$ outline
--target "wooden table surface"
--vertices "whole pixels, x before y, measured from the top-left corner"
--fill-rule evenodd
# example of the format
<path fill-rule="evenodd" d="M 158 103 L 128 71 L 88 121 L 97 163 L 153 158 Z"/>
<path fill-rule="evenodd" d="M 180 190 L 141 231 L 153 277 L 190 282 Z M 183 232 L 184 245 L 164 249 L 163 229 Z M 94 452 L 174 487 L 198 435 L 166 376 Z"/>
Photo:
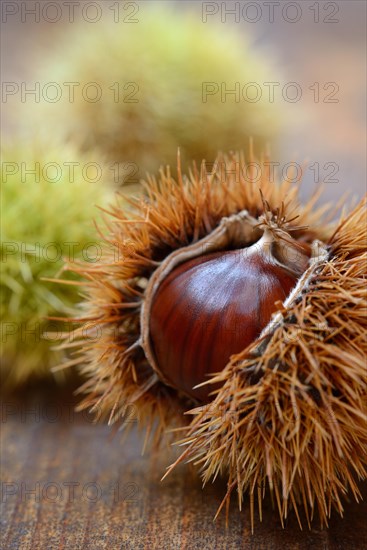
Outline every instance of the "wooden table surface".
<path fill-rule="evenodd" d="M 330 549 L 351 550 L 367 548 L 367 484 L 360 485 L 365 501 L 358 505 L 354 502 L 346 503 L 344 520 L 334 513 L 328 529 L 319 527 L 319 522 L 315 520 L 311 531 L 305 526 L 301 532 L 294 516 L 289 518 L 283 531 L 270 500 L 265 502 L 262 523 L 256 522 L 254 535 L 251 534 L 249 505 L 246 501 L 241 513 L 237 510 L 234 498 L 231 506 L 229 526 L 226 530 L 224 515 L 214 524 L 213 517 L 225 491 L 224 480 L 202 490 L 200 480 L 193 468 L 183 464 L 163 482 L 159 480 L 175 454 L 164 448 L 159 452 L 141 454 L 143 438 L 134 427 L 125 440 L 120 434 L 113 435 L 109 426 L 93 424 L 89 415 L 75 413 L 73 399 L 51 393 L 41 396 L 32 394 L 21 400 L 5 399 L 2 404 L 1 444 L 2 464 L 2 542 L 1 549 L 144 549 L 238 549 L 269 550 L 281 548 L 294 549 Z"/>

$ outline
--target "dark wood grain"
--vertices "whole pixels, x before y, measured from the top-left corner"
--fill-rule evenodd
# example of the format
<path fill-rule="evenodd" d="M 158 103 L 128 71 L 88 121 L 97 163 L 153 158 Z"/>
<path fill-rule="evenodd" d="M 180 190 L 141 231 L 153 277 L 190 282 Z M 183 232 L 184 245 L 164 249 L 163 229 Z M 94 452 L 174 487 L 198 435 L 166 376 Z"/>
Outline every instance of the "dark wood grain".
<path fill-rule="evenodd" d="M 234 500 L 231 505 L 229 526 L 226 530 L 224 515 L 214 524 L 213 517 L 225 491 L 223 480 L 202 490 L 199 477 L 193 468 L 183 464 L 163 482 L 159 480 L 176 451 L 166 449 L 153 453 L 149 451 L 142 457 L 141 450 L 143 441 L 135 427 L 125 439 L 118 434 L 113 437 L 111 429 L 104 425 L 94 425 L 88 415 L 74 413 L 74 402 L 64 397 L 62 402 L 51 393 L 40 401 L 39 396 L 24 402 L 6 399 L 2 404 L 2 433 L 1 440 L 2 462 L 2 549 L 146 549 L 162 548 L 173 549 L 236 549 L 269 550 L 281 548 L 294 549 L 318 549 L 353 550 L 367 548 L 367 504 L 346 503 L 344 520 L 334 513 L 329 528 L 320 528 L 316 519 L 311 530 L 306 527 L 301 531 L 293 514 L 287 521 L 283 530 L 269 500 L 265 501 L 263 523 L 256 521 L 255 532 L 251 535 L 249 503 L 245 502 L 242 512 L 238 511 Z M 367 488 L 365 484 L 360 487 L 366 500 Z"/>

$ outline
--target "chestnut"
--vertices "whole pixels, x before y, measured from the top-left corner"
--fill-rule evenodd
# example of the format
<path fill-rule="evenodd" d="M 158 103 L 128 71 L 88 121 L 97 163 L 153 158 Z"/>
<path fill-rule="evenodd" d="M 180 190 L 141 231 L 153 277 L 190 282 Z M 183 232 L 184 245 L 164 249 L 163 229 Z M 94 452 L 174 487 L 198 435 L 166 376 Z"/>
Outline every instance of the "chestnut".
<path fill-rule="evenodd" d="M 284 231 L 282 235 L 273 232 L 265 220 L 259 224 L 245 212 L 225 220 L 226 232 L 237 230 L 252 237 L 250 229 L 265 228 L 262 237 L 250 246 L 238 249 L 207 253 L 204 243 L 200 242 L 191 247 L 184 247 L 172 263 L 170 255 L 157 270 L 153 285 L 149 283 L 146 293 L 147 298 L 142 309 L 142 325 L 146 327 L 142 343 L 146 356 L 162 380 L 171 386 L 200 401 L 207 402 L 210 398 L 209 394 L 216 388 L 211 385 L 199 385 L 208 380 L 208 375 L 221 372 L 232 355 L 240 352 L 258 338 L 276 310 L 278 302 L 282 303 L 287 297 L 308 264 L 309 257 Z M 211 247 L 215 246 L 216 235 L 211 234 Z M 180 257 L 187 259 L 181 264 Z"/>
<path fill-rule="evenodd" d="M 342 496 L 349 493 L 359 500 L 357 480 L 366 477 L 367 449 L 366 321 L 367 291 L 366 200 L 362 200 L 350 213 L 331 223 L 333 210 L 316 206 L 318 194 L 303 204 L 298 201 L 298 184 L 271 181 L 266 157 L 260 163 L 261 181 L 251 179 L 242 154 L 220 155 L 209 175 L 203 162 L 200 172 L 196 167 L 184 178 L 179 162 L 175 179 L 168 168 L 146 182 L 144 197 L 128 198 L 131 208 L 117 202 L 106 214 L 106 243 L 101 260 L 93 265 L 75 264 L 69 267 L 86 278 L 82 308 L 72 321 L 80 324 L 71 333 L 65 332 L 65 349 L 77 351 L 65 366 L 78 364 L 86 380 L 81 390 L 87 394 L 80 407 L 96 409 L 100 416 L 129 428 L 132 413 L 146 429 L 146 442 L 152 433 L 157 444 L 167 437 L 167 429 L 179 426 L 184 451 L 167 472 L 186 459 L 199 466 L 204 484 L 221 475 L 227 476 L 227 490 L 219 510 L 228 503 L 232 492 L 236 490 L 240 508 L 244 495 L 249 494 L 252 526 L 254 522 L 254 503 L 257 497 L 260 519 L 262 499 L 268 487 L 277 506 L 281 523 L 293 507 L 301 524 L 299 508 L 303 507 L 309 526 L 316 508 L 321 522 L 326 523 L 333 507 L 342 515 Z"/>

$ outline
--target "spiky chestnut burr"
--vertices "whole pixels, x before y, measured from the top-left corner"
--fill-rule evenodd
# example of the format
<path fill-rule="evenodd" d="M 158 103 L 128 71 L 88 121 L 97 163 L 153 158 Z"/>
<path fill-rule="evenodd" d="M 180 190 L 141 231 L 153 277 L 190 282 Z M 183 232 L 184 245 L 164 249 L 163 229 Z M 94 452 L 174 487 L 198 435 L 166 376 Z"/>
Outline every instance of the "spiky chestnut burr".
<path fill-rule="evenodd" d="M 183 161 L 188 166 L 192 159 L 214 161 L 218 149 L 234 149 L 247 142 L 249 136 L 254 136 L 258 147 L 270 140 L 276 142 L 280 127 L 284 127 L 285 116 L 279 102 L 270 102 L 262 92 L 254 102 L 252 84 L 279 79 L 279 67 L 276 71 L 269 61 L 251 46 L 251 39 L 246 32 L 237 33 L 235 28 L 227 29 L 225 25 L 205 24 L 184 9 L 176 9 L 168 3 L 146 2 L 139 7 L 135 24 L 123 24 L 123 32 L 116 32 L 116 26 L 106 18 L 93 24 L 93 34 L 88 23 L 75 21 L 68 33 L 56 40 L 49 55 L 41 48 L 33 64 L 39 68 L 34 78 L 42 87 L 49 82 L 58 82 L 62 88 L 63 94 L 56 103 L 51 103 L 42 93 L 39 103 L 14 104 L 14 123 L 28 131 L 30 140 L 34 139 L 34 127 L 47 135 L 53 135 L 56 126 L 58 135 L 67 141 L 76 139 L 83 152 L 97 149 L 102 157 L 113 163 L 114 177 L 126 184 L 139 181 L 147 171 L 154 172 L 163 166 L 175 164 L 176 148 L 180 143 Z M 65 83 L 80 83 L 73 91 L 71 101 Z M 93 82 L 93 88 L 101 91 L 102 97 L 94 101 L 90 86 Z M 236 97 L 225 95 L 238 86 Z"/>
<path fill-rule="evenodd" d="M 70 277 L 67 285 L 57 285 L 45 282 L 46 278 L 62 277 L 63 258 L 68 256 L 93 257 L 100 244 L 92 220 L 96 213 L 95 204 L 106 204 L 114 194 L 105 177 L 95 183 L 83 176 L 81 168 L 68 169 L 71 160 L 78 160 L 77 167 L 83 167 L 96 158 L 94 154 L 83 154 L 71 143 L 60 143 L 48 137 L 47 142 L 34 137 L 30 140 L 18 139 L 11 143 L 3 143 L 1 152 L 4 162 L 0 177 L 1 195 L 4 205 L 1 223 L 2 240 L 1 244 L 0 317 L 1 334 L 0 359 L 1 391 L 7 393 L 28 383 L 51 379 L 51 367 L 63 357 L 60 351 L 52 349 L 53 339 L 51 335 L 41 338 L 42 333 L 60 331 L 64 325 L 56 320 L 48 321 L 47 316 L 71 315 L 75 304 L 79 299 L 74 276 Z M 65 381 L 65 370 L 54 374 L 56 382 Z M 107 171 L 102 163 L 100 168 L 104 175 Z M 6 171 L 6 166 L 13 168 Z"/>
<path fill-rule="evenodd" d="M 366 275 L 365 203 L 361 205 L 337 226 L 325 224 L 322 210 L 315 208 L 316 196 L 304 206 L 297 204 L 297 187 L 287 182 L 278 185 L 271 182 L 266 163 L 261 165 L 262 181 L 246 180 L 242 154 L 219 158 L 210 176 L 203 166 L 200 174 L 194 169 L 189 178 L 183 178 L 178 165 L 178 181 L 174 180 L 169 171 L 162 172 L 159 182 L 150 177 L 143 200 L 133 200 L 135 213 L 126 213 L 117 205 L 106 220 L 109 231 L 105 255 L 98 266 L 72 266 L 87 278 L 84 321 L 69 338 L 80 351 L 73 363 L 79 361 L 89 379 L 82 389 L 89 394 L 81 407 L 95 407 L 100 416 L 109 416 L 110 422 L 123 421 L 126 407 L 134 405 L 140 421 L 148 426 L 147 435 L 157 418 L 156 441 L 168 426 L 184 422 L 184 414 L 193 402 L 192 397 L 168 384 L 152 358 L 149 362 L 150 337 L 149 308 L 161 280 L 180 267 L 169 263 L 179 256 L 181 265 L 208 252 L 224 252 L 253 245 L 260 238 L 265 224 L 280 243 L 298 243 L 305 261 L 287 298 L 274 304 L 276 311 L 259 336 L 239 353 L 231 356 L 221 373 L 204 383 L 214 391 L 211 402 L 192 411 L 194 418 L 190 426 L 183 427 L 187 448 L 179 460 L 194 460 L 200 464 L 204 482 L 221 474 L 228 475 L 227 503 L 232 491 L 237 488 L 240 506 L 244 493 L 249 492 L 252 505 L 255 493 L 259 499 L 259 509 L 267 484 L 275 495 L 281 519 L 285 518 L 290 504 L 297 511 L 302 503 L 310 522 L 314 509 L 318 508 L 321 520 L 326 522 L 332 505 L 342 512 L 341 496 L 350 489 L 357 499 L 358 493 L 355 477 L 365 477 L 367 432 L 365 411 L 366 395 L 365 364 L 366 295 L 363 285 Z M 116 254 L 129 246 L 131 255 Z"/>

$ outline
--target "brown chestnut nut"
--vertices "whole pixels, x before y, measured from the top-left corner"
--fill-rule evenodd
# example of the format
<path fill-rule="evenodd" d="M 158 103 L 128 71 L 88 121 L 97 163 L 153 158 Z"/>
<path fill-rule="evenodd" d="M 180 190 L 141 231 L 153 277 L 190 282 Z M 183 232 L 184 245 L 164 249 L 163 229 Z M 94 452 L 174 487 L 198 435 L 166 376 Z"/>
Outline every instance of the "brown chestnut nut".
<path fill-rule="evenodd" d="M 226 232 L 229 246 L 234 245 L 231 233 L 247 231 L 241 238 L 253 238 L 252 232 L 263 233 L 259 240 L 243 248 L 208 253 L 206 247 L 200 242 L 190 247 L 183 248 L 170 269 L 170 257 L 164 261 L 159 270 L 164 276 L 159 277 L 159 284 L 155 281 L 151 298 L 147 300 L 149 312 L 143 313 L 143 323 L 146 327 L 145 352 L 161 378 L 169 385 L 200 401 L 207 401 L 215 386 L 206 384 L 196 387 L 209 379 L 208 375 L 222 371 L 232 355 L 244 349 L 258 337 L 269 322 L 278 305 L 286 299 L 302 273 L 307 267 L 309 258 L 305 249 L 291 239 L 290 235 L 275 225 L 272 230 L 270 219 L 261 218 L 260 224 L 243 213 L 225 220 Z M 184 261 L 191 247 L 194 252 L 190 260 Z M 212 234 L 210 246 L 215 248 L 216 238 Z"/>

